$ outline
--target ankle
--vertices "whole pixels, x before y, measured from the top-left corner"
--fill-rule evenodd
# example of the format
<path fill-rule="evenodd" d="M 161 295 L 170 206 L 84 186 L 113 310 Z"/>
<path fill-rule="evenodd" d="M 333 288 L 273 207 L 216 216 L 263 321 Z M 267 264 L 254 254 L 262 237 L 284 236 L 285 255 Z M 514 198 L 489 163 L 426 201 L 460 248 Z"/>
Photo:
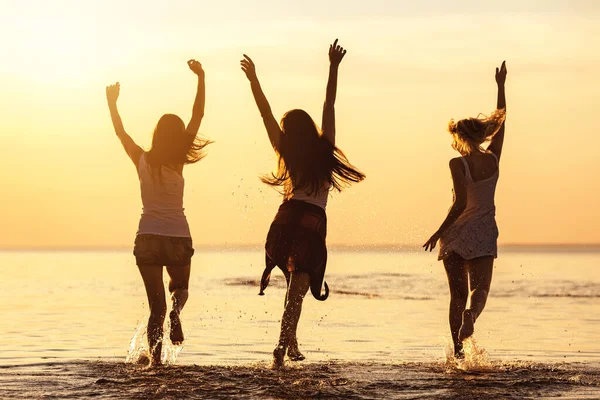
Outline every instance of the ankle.
<path fill-rule="evenodd" d="M 278 344 L 273 351 L 274 356 L 277 352 L 277 354 L 283 353 L 281 354 L 285 354 L 287 350 L 287 346 L 286 346 L 282 344 Z"/>

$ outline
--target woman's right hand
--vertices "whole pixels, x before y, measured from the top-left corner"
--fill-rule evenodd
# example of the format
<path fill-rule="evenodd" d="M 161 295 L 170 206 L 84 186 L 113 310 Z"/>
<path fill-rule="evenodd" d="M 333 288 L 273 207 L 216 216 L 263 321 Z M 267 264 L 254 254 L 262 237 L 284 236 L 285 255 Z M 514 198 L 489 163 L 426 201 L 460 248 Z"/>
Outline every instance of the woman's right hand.
<path fill-rule="evenodd" d="M 495 79 L 498 85 L 500 86 L 504 86 L 506 79 L 507 74 L 506 63 L 504 60 L 500 68 L 496 68 Z"/>
<path fill-rule="evenodd" d="M 255 66 L 253 62 L 249 56 L 245 54 L 243 54 L 244 58 L 240 62 L 242 71 L 246 74 L 246 75 L 250 82 L 257 80 L 257 78 Z"/>
<path fill-rule="evenodd" d="M 439 241 L 441 234 L 440 236 L 438 232 L 435 232 L 431 237 L 423 246 L 426 252 L 428 249 L 430 252 L 435 248 L 438 241 Z"/>
<path fill-rule="evenodd" d="M 330 44 L 329 51 L 329 57 L 331 65 L 338 66 L 341 62 L 347 51 L 342 47 L 337 44 L 338 43 L 338 39 L 337 38 L 331 46 Z"/>
<path fill-rule="evenodd" d="M 120 84 L 118 81 L 116 84 L 110 85 L 106 87 L 106 93 L 107 101 L 111 104 L 116 104 L 119 95 L 120 89 Z"/>

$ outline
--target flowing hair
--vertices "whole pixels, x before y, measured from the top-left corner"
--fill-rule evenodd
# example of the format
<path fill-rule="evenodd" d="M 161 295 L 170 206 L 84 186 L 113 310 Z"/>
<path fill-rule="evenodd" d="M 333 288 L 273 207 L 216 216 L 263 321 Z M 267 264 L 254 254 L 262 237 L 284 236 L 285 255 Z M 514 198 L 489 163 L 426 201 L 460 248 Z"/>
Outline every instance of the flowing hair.
<path fill-rule="evenodd" d="M 264 183 L 276 187 L 283 187 L 283 195 L 290 196 L 292 191 L 298 189 L 304 189 L 308 195 L 314 195 L 321 191 L 326 183 L 339 192 L 350 184 L 362 181 L 366 176 L 350 163 L 344 153 L 323 136 L 312 119 L 305 111 L 296 109 L 287 112 L 283 117 L 280 124 L 282 133 L 278 151 L 278 166 L 277 171 L 261 178 Z"/>
<path fill-rule="evenodd" d="M 481 145 L 487 141 L 491 140 L 494 135 L 498 132 L 503 125 L 506 115 L 506 109 L 496 109 L 489 117 L 481 114 L 476 118 L 463 119 L 456 122 L 452 119 L 448 124 L 448 131 L 452 134 L 453 138 L 452 147 L 462 154 L 470 154 L 476 151 L 483 151 Z"/>
<path fill-rule="evenodd" d="M 159 177 L 163 166 L 168 166 L 190 164 L 198 162 L 205 157 L 204 148 L 212 142 L 187 133 L 184 122 L 177 115 L 171 114 L 165 114 L 159 120 L 154 130 L 151 149 L 146 153 L 147 160 L 150 165 L 159 172 Z"/>

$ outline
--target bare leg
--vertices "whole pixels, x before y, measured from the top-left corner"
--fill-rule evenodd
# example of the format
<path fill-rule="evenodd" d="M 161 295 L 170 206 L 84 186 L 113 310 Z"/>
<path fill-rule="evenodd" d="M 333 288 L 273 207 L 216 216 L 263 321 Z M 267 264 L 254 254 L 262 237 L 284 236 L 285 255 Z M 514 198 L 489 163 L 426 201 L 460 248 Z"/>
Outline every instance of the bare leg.
<path fill-rule="evenodd" d="M 482 312 L 485 306 L 487 299 L 491 283 L 493 270 L 493 257 L 489 256 L 468 260 L 469 278 L 471 293 L 470 308 L 464 311 L 461 328 L 459 332 L 459 338 L 461 341 L 471 336 L 474 331 L 474 323 Z"/>
<path fill-rule="evenodd" d="M 462 357 L 462 343 L 459 339 L 459 331 L 461 326 L 463 311 L 465 310 L 468 297 L 468 279 L 467 268 L 465 264 L 465 260 L 456 254 L 452 254 L 444 260 L 444 264 L 449 284 L 450 294 L 449 320 L 452 338 L 454 346 L 454 351 L 455 357 Z"/>
<path fill-rule="evenodd" d="M 296 335 L 296 331 L 293 332 L 293 337 L 290 338 L 287 351 L 288 356 L 291 361 L 301 361 L 305 359 L 305 356 L 300 352 Z M 284 273 L 288 287 L 290 282 L 290 272 L 284 271 L 288 273 Z M 284 307 L 285 309 L 288 299 L 288 293 L 286 290 L 286 294 L 284 302 Z"/>
<path fill-rule="evenodd" d="M 143 279 L 148 299 L 150 310 L 150 316 L 148 322 L 147 334 L 151 356 L 151 366 L 160 365 L 161 361 L 163 329 L 164 320 L 166 313 L 166 306 L 165 293 L 162 278 L 163 269 L 162 266 L 148 266 L 138 266 Z"/>
<path fill-rule="evenodd" d="M 186 266 L 182 267 L 167 267 L 167 272 L 170 277 L 169 286 L 169 290 L 171 294 L 172 310 L 170 313 L 170 340 L 175 346 L 184 342 L 184 336 L 179 315 L 186 303 L 189 295 L 188 289 L 191 267 L 190 263 Z"/>
<path fill-rule="evenodd" d="M 274 368 L 278 369 L 283 367 L 283 360 L 286 350 L 290 344 L 291 340 L 296 337 L 297 326 L 301 313 L 303 299 L 309 289 L 310 283 L 309 275 L 305 273 L 298 273 L 292 272 L 290 278 L 286 297 L 287 299 L 282 319 L 281 329 L 279 343 L 274 352 Z"/>
<path fill-rule="evenodd" d="M 295 331 L 294 333 L 294 337 L 290 339 L 290 341 L 288 347 L 287 354 L 291 361 L 301 361 L 305 360 L 306 357 L 300 352 L 298 342 Z"/>

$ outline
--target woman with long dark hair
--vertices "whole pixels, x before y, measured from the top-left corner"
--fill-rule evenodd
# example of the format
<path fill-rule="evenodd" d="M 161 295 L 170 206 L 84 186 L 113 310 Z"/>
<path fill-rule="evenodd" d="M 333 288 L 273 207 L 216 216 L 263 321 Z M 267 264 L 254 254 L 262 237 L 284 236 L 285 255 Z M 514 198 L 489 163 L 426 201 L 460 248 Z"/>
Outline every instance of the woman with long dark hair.
<path fill-rule="evenodd" d="M 184 180 L 182 173 L 184 165 L 194 163 L 203 158 L 203 149 L 210 142 L 196 137 L 204 114 L 205 96 L 204 72 L 200 63 L 195 60 L 189 60 L 187 65 L 198 77 L 197 92 L 192 112 L 192 117 L 187 127 L 178 115 L 164 114 L 158 122 L 154 131 L 150 150 L 145 151 L 132 140 L 125 130 L 117 108 L 117 101 L 120 90 L 119 83 L 106 87 L 106 93 L 111 117 L 116 133 L 128 155 L 136 166 L 140 183 L 143 209 L 135 241 L 134 255 L 146 289 L 150 311 L 147 333 L 150 351 L 150 367 L 161 364 L 163 325 L 167 310 L 163 280 L 163 265 L 170 277 L 169 288 L 172 305 L 170 315 L 170 339 L 174 345 L 181 344 L 184 338 L 180 317 L 181 312 L 188 298 L 188 287 L 191 265 L 191 259 L 194 252 L 189 228 L 183 206 Z"/>
<path fill-rule="evenodd" d="M 326 239 L 327 218 L 325 212 L 329 191 L 333 189 L 340 191 L 344 186 L 361 181 L 366 177 L 351 164 L 335 144 L 335 117 L 334 108 L 337 86 L 338 67 L 347 51 L 337 45 L 337 39 L 329 48 L 330 64 L 321 132 L 306 111 L 295 109 L 285 113 L 279 125 L 275 119 L 268 102 L 260 86 L 253 61 L 246 54 L 240 65 L 250 82 L 253 95 L 264 122 L 271 143 L 278 156 L 278 167 L 276 172 L 262 178 L 264 183 L 281 189 L 284 199 L 269 230 L 266 242 L 266 266 L 261 281 L 260 295 L 268 285 L 272 269 L 278 266 L 286 276 L 287 288 L 279 342 L 273 353 L 275 369 L 283 367 L 286 353 L 292 361 L 299 361 L 305 358 L 299 350 L 296 333 L 304 296 L 309 289 L 317 300 L 326 300 L 330 290 L 325 282 L 325 293 L 321 294 L 327 258 Z"/>
<path fill-rule="evenodd" d="M 423 246 L 426 250 L 433 251 L 439 239 L 440 245 L 438 260 L 443 260 L 449 284 L 451 298 L 450 302 L 449 319 L 455 357 L 464 357 L 462 341 L 473 334 L 475 322 L 485 307 L 491 283 L 494 260 L 497 256 L 497 243 L 498 231 L 495 219 L 494 195 L 499 175 L 499 163 L 504 139 L 506 110 L 505 83 L 507 72 L 505 61 L 500 68 L 496 68 L 495 79 L 498 87 L 497 108 L 489 117 L 464 119 L 457 122 L 450 121 L 448 129 L 453 139 L 452 147 L 462 155 L 449 161 L 453 181 L 454 201 L 446 218 L 440 227 Z M 489 146 L 484 150 L 481 145 L 489 141 Z M 468 300 L 471 307 L 466 308 Z"/>

